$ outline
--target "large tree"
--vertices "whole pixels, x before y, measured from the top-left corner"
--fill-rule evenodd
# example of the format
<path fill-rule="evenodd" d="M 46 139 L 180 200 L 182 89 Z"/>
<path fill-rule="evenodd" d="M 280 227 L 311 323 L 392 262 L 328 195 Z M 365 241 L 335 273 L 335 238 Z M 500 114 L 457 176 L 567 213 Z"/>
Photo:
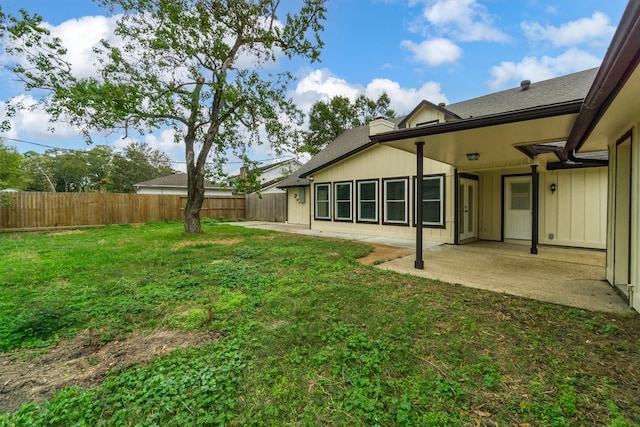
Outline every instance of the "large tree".
<path fill-rule="evenodd" d="M 135 143 L 133 142 L 127 146 L 122 154 L 118 153 L 114 155 L 109 176 L 108 188 L 114 192 L 129 193 L 134 191 L 134 184 L 152 179 L 170 175 L 175 172 L 172 167 L 170 158 L 163 152 L 153 148 L 146 144 Z"/>
<path fill-rule="evenodd" d="M 0 190 L 8 188 L 21 189 L 26 185 L 25 177 L 22 169 L 23 159 L 21 155 L 13 147 L 5 146 L 0 139 Z"/>
<path fill-rule="evenodd" d="M 305 135 L 303 143 L 298 150 L 315 155 L 325 146 L 336 138 L 347 129 L 362 126 L 377 117 L 384 117 L 388 119 L 395 117 L 395 112 L 389 108 L 390 98 L 384 92 L 377 100 L 370 99 L 363 94 L 359 96 L 352 102 L 349 98 L 342 96 L 336 96 L 327 101 L 320 100 L 313 104 L 309 113 L 309 129 Z"/>
<path fill-rule="evenodd" d="M 201 233 L 199 214 L 203 202 L 205 167 L 208 161 L 224 162 L 229 153 L 246 157 L 247 147 L 253 143 L 269 142 L 276 151 L 293 142 L 302 114 L 286 96 L 287 86 L 293 77 L 289 72 L 270 73 L 282 58 L 300 57 L 316 61 L 323 44 L 319 37 L 325 15 L 324 0 L 303 0 L 285 5 L 300 5 L 298 10 L 284 10 L 280 0 L 100 0 L 101 4 L 123 14 L 115 31 L 120 41 L 112 44 L 105 41 L 94 50 L 98 56 L 96 77 L 80 78 L 74 74 L 61 40 L 50 37 L 39 16 L 22 11 L 20 17 L 5 17 L 3 28 L 7 34 L 5 49 L 18 60 L 11 68 L 23 81 L 27 89 L 44 89 L 48 95 L 43 104 L 54 120 L 64 120 L 80 127 L 88 140 L 94 131 L 121 130 L 126 135 L 135 130 L 144 133 L 157 129 L 173 128 L 177 141 L 184 142 L 188 179 L 188 196 L 185 208 L 185 232 Z"/>

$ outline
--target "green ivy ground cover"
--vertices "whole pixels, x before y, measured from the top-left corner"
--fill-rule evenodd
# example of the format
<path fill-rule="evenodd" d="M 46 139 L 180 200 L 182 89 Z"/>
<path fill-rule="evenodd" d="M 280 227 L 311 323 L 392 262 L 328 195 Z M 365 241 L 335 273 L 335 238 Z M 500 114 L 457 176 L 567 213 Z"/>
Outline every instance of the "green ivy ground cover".
<path fill-rule="evenodd" d="M 157 329 L 223 332 L 223 337 L 213 343 L 176 351 L 144 365 L 110 373 L 101 385 L 92 389 L 66 388 L 46 402 L 26 402 L 17 412 L 0 414 L 0 425 L 161 425 L 283 425 L 380 426 L 521 425 L 550 426 L 597 425 L 630 426 L 640 424 L 640 322 L 637 316 L 625 317 L 589 312 L 382 271 L 356 261 L 372 249 L 364 244 L 300 237 L 204 221 L 204 235 L 184 235 L 181 223 L 152 223 L 141 227 L 117 226 L 58 233 L 0 234 L 0 352 L 14 352 L 47 347 L 88 328 L 104 342 Z"/>

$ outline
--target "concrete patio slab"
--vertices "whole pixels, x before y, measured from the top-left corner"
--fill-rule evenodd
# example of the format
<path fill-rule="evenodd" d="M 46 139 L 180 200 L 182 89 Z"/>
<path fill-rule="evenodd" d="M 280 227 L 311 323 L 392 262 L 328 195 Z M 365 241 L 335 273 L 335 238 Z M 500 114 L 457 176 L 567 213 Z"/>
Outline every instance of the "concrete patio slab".
<path fill-rule="evenodd" d="M 410 256 L 388 262 L 377 266 L 380 268 L 474 288 L 487 290 L 535 299 L 541 301 L 590 310 L 628 314 L 635 313 L 605 280 L 605 252 L 595 250 L 540 246 L 538 255 L 530 255 L 528 246 L 496 242 L 480 241 L 459 246 L 443 245 L 423 251 L 425 270 L 415 270 L 414 265 L 415 256 Z"/>
<path fill-rule="evenodd" d="M 415 255 L 408 256 L 377 265 L 379 268 L 465 286 L 535 299 L 541 301 L 589 310 L 626 314 L 636 314 L 605 280 L 605 251 L 547 246 L 540 246 L 538 255 L 530 255 L 530 246 L 497 242 L 480 241 L 457 246 L 425 241 L 423 254 L 425 269 L 420 271 L 414 268 Z M 374 244 L 408 248 L 415 248 L 414 240 L 355 234 L 323 232 L 296 225 L 256 221 L 229 223 L 229 224 L 251 228 L 258 228 L 304 235 L 357 241 Z"/>

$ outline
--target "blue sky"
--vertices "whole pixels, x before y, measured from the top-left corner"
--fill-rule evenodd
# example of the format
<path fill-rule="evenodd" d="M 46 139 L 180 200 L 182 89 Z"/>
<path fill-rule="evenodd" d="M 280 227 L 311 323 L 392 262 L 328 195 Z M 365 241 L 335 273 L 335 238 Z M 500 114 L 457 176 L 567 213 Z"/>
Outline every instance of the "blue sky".
<path fill-rule="evenodd" d="M 524 79 L 538 81 L 598 66 L 627 3 L 621 0 L 330 0 L 323 38 L 325 44 L 320 63 L 309 64 L 298 60 L 278 62 L 299 78 L 290 84 L 290 95 L 305 112 L 318 99 L 327 99 L 338 94 L 353 97 L 363 93 L 371 97 L 387 92 L 397 113 L 407 113 L 424 98 L 435 103 L 443 102 L 452 103 L 516 86 Z M 88 40 L 110 31 L 112 21 L 98 17 L 107 13 L 90 0 L 2 0 L 4 12 L 15 13 L 20 7 L 38 13 L 71 44 L 79 47 Z M 53 134 L 47 131 L 46 116 L 35 112 L 15 118 L 13 130 L 1 136 L 63 148 L 86 149 L 85 145 L 76 138 L 72 129 L 63 129 Z M 178 162 L 184 158 L 181 148 L 172 141 L 171 134 L 166 131 L 147 136 L 144 141 L 165 151 Z M 0 101 L 22 95 L 22 90 L 10 75 L 3 71 L 0 75 Z M 268 146 L 253 149 L 253 159 L 262 160 L 274 157 Z M 45 150 L 35 145 L 6 140 L 20 151 Z M 78 49 L 77 60 L 79 68 L 91 66 L 86 54 Z M 115 135 L 103 139 L 100 143 L 121 147 L 125 144 Z"/>

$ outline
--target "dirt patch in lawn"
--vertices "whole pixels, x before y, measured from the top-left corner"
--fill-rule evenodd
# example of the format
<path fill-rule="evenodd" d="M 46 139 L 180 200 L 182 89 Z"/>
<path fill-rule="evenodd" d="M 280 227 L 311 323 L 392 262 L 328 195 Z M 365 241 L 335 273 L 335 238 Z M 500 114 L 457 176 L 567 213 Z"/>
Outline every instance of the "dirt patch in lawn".
<path fill-rule="evenodd" d="M 383 245 L 374 244 L 374 250 L 366 256 L 362 257 L 358 259 L 362 264 L 378 264 L 389 261 L 394 259 L 401 258 L 414 253 L 413 249 Z"/>
<path fill-rule="evenodd" d="M 39 355 L 39 350 L 0 354 L 0 412 L 13 412 L 23 403 L 46 400 L 56 392 L 67 386 L 77 385 L 83 387 L 92 387 L 98 385 L 110 370 L 121 369 L 144 363 L 179 348 L 200 345 L 218 339 L 222 334 L 215 332 L 206 332 L 194 333 L 172 330 L 159 330 L 146 335 L 141 335 L 122 340 L 115 340 L 105 344 L 99 341 L 95 335 L 87 330 L 72 340 L 64 341 L 47 349 L 45 354 Z"/>
<path fill-rule="evenodd" d="M 174 245 L 173 248 L 175 250 L 183 247 L 195 245 L 205 245 L 209 244 L 214 245 L 212 244 L 223 245 L 231 245 L 242 242 L 244 240 L 239 238 L 235 238 L 233 239 L 218 239 L 202 240 L 186 241 L 182 241 Z"/>
<path fill-rule="evenodd" d="M 74 229 L 71 229 L 67 230 L 56 231 L 49 233 L 49 236 L 71 235 L 83 234 L 87 233 L 83 230 Z"/>

